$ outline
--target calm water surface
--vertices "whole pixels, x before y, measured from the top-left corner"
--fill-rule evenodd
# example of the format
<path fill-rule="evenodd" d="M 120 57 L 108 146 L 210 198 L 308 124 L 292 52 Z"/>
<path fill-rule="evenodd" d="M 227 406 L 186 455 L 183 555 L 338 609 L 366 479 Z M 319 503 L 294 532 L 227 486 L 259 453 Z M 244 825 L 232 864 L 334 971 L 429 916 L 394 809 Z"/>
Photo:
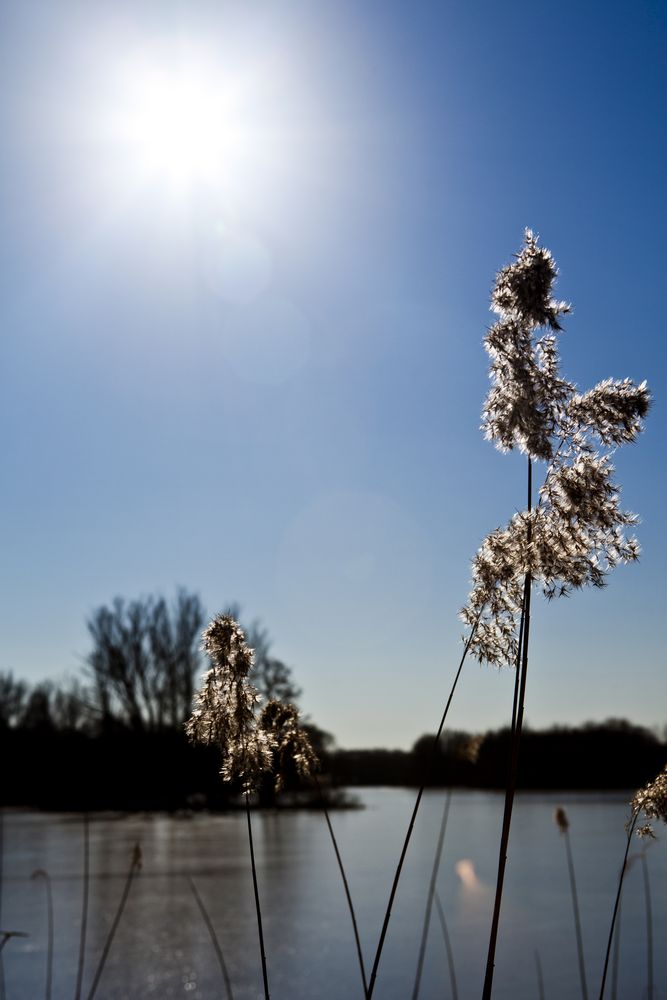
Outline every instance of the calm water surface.
<path fill-rule="evenodd" d="M 83 995 L 85 999 L 122 891 L 133 844 L 140 840 L 145 864 L 134 882 L 96 997 L 105 1000 L 181 997 L 190 1000 L 225 997 L 215 953 L 186 879 L 193 877 L 218 932 L 237 1000 L 263 997 L 244 815 L 179 819 L 158 815 L 95 818 L 91 825 L 91 877 L 88 940 Z M 596 996 L 618 871 L 624 848 L 628 795 L 524 794 L 515 806 L 496 972 L 495 1000 L 538 998 L 535 954 L 539 951 L 547 1000 L 580 996 L 565 846 L 552 820 L 555 805 L 564 805 L 570 817 L 591 999 Z M 351 929 L 339 875 L 323 818 L 313 813 L 286 812 L 253 816 L 272 1000 L 345 1000 L 362 996 Z M 29 878 L 36 868 L 47 869 L 52 878 L 55 914 L 54 1000 L 72 1000 L 76 976 L 82 893 L 82 825 L 79 817 L 6 811 L 2 927 L 28 932 L 29 937 L 12 939 L 3 951 L 6 1000 L 35 1000 L 44 996 L 46 953 L 45 883 Z M 455 791 L 437 886 L 448 921 L 461 1000 L 481 996 L 503 798 L 492 793 Z M 332 814 L 358 914 L 367 964 L 371 965 L 391 880 L 415 795 L 406 789 L 366 789 L 357 793 L 367 808 Z M 424 798 L 395 906 L 374 996 L 379 1000 L 407 1000 L 411 995 L 427 890 L 445 794 L 431 791 Z M 646 931 L 642 865 L 635 862 L 627 877 L 623 903 L 618 1000 L 639 1000 L 646 995 Z M 661 839 L 647 850 L 653 903 L 656 998 L 667 998 L 667 851 Z M 443 934 L 434 912 L 420 994 L 423 999 L 452 996 Z"/>

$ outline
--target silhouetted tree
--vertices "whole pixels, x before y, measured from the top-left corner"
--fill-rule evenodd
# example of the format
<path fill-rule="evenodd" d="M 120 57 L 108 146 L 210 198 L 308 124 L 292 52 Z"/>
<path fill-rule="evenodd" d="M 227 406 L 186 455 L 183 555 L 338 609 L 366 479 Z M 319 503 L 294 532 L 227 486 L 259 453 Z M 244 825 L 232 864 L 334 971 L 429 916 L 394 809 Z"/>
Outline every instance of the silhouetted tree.
<path fill-rule="evenodd" d="M 99 716 L 93 701 L 92 692 L 83 686 L 77 678 L 70 678 L 60 686 L 52 686 L 50 709 L 55 727 L 60 730 L 77 730 L 94 728 Z"/>
<path fill-rule="evenodd" d="M 171 607 L 161 598 L 148 597 L 127 603 L 117 597 L 112 605 L 98 608 L 87 623 L 93 642 L 93 649 L 88 658 L 94 703 L 103 727 L 107 728 L 116 720 L 136 731 L 155 730 L 182 725 L 190 712 L 196 673 L 199 665 L 198 640 L 206 616 L 198 597 L 181 589 Z"/>
<path fill-rule="evenodd" d="M 271 641 L 268 631 L 256 619 L 248 628 L 244 628 L 247 643 L 253 651 L 253 665 L 249 677 L 250 681 L 263 697 L 265 701 L 276 700 L 296 704 L 303 691 L 293 681 L 291 668 L 282 661 L 270 655 Z M 240 610 L 238 605 L 232 605 L 228 611 L 236 620 L 240 620 Z"/>
<path fill-rule="evenodd" d="M 13 674 L 2 672 L 0 676 L 0 728 L 15 724 L 20 717 L 26 697 L 27 687 L 24 682 L 14 680 Z"/>
<path fill-rule="evenodd" d="M 29 730 L 50 731 L 54 729 L 54 722 L 51 710 L 51 700 L 52 688 L 49 683 L 45 682 L 34 687 L 30 693 L 20 719 L 20 727 Z"/>

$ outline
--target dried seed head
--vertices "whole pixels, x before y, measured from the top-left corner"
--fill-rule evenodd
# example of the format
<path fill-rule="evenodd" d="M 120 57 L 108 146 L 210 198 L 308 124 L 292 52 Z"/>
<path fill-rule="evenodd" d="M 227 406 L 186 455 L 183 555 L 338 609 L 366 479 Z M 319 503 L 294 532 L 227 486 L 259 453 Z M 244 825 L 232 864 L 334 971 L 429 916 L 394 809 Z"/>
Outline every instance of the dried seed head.
<path fill-rule="evenodd" d="M 300 778 L 310 778 L 318 768 L 319 763 L 306 732 L 299 725 L 299 715 L 295 706 L 272 699 L 264 706 L 259 719 L 259 727 L 265 733 L 273 748 L 273 772 L 275 776 L 275 788 L 277 792 L 282 790 L 290 770 L 296 771 Z"/>
<path fill-rule="evenodd" d="M 596 453 L 598 445 L 610 448 L 636 439 L 649 408 L 650 396 L 645 382 L 605 380 L 584 395 L 560 377 L 556 333 L 560 328 L 558 316 L 569 311 L 569 306 L 550 297 L 557 273 L 550 251 L 538 246 L 536 236 L 526 230 L 524 245 L 515 262 L 498 272 L 491 305 L 501 318 L 487 334 L 485 345 L 491 359 L 491 388 L 484 407 L 484 430 L 502 451 L 518 448 L 532 458 L 548 462 L 537 508 L 516 514 L 505 528 L 498 528 L 486 537 L 473 562 L 473 589 L 460 617 L 475 632 L 469 648 L 479 660 L 498 665 L 515 663 L 525 576 L 540 584 L 546 598 L 565 595 L 585 585 L 604 587 L 606 575 L 618 564 L 638 559 L 639 544 L 625 529 L 637 523 L 637 516 L 622 510 L 609 453 Z M 536 339 L 538 327 L 547 331 Z"/>
<path fill-rule="evenodd" d="M 218 745 L 222 754 L 221 775 L 225 781 L 241 780 L 244 790 L 254 790 L 271 764 L 271 749 L 264 734 L 256 728 L 255 707 L 259 698 L 258 691 L 246 680 L 253 661 L 251 649 L 247 646 L 243 630 L 230 614 L 217 615 L 203 633 L 203 648 L 212 660 L 212 668 L 204 675 L 202 686 L 196 697 L 194 710 L 185 727 L 188 735 L 192 741 Z"/>
<path fill-rule="evenodd" d="M 631 802 L 633 819 L 643 812 L 648 819 L 657 819 L 667 822 L 667 764 L 657 777 L 636 793 Z M 637 835 L 641 837 L 654 837 L 652 826 L 648 823 L 636 829 Z"/>
<path fill-rule="evenodd" d="M 563 835 L 567 832 L 570 824 L 565 810 L 561 807 L 557 807 L 554 813 L 554 820 L 560 831 Z"/>
<path fill-rule="evenodd" d="M 243 630 L 230 614 L 216 616 L 203 633 L 203 647 L 212 661 L 212 668 L 204 675 L 202 686 L 196 697 L 194 710 L 185 728 L 191 740 L 219 746 L 222 753 L 221 775 L 225 781 L 240 780 L 245 791 L 255 791 L 269 774 L 274 774 L 277 792 L 282 789 L 289 767 L 302 777 L 308 777 L 315 771 L 318 762 L 307 735 L 298 723 L 298 712 L 294 706 L 274 700 L 269 701 L 257 718 L 256 709 L 261 696 L 247 679 L 253 662 L 252 650 L 247 646 Z"/>

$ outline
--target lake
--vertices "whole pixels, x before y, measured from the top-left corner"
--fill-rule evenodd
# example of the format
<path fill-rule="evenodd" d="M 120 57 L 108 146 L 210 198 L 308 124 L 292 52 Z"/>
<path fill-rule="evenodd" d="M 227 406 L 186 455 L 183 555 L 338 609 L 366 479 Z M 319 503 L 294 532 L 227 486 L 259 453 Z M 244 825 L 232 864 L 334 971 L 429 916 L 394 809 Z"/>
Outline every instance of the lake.
<path fill-rule="evenodd" d="M 104 1000 L 182 997 L 191 1000 L 226 996 L 213 946 L 187 880 L 192 877 L 216 928 L 237 1000 L 263 997 L 245 815 L 240 814 L 175 818 L 162 815 L 96 816 L 90 824 L 90 902 L 83 998 L 87 995 L 103 945 L 122 893 L 134 843 L 141 842 L 144 866 L 135 879 L 95 998 Z M 565 844 L 552 819 L 557 804 L 567 809 L 578 885 L 590 997 L 596 998 L 623 847 L 629 794 L 525 793 L 516 797 L 493 994 L 496 1000 L 533 1000 L 538 997 L 536 954 L 540 955 L 546 999 L 581 997 Z M 323 816 L 313 812 L 253 813 L 253 826 L 272 1000 L 344 1000 L 363 996 L 346 901 Z M 75 986 L 82 898 L 82 818 L 7 810 L 4 815 L 4 866 L 1 928 L 25 932 L 30 936 L 10 939 L 2 954 L 7 1000 L 37 1000 L 45 995 L 47 923 L 45 882 L 29 877 L 35 869 L 47 869 L 52 880 L 55 921 L 54 1000 L 73 1000 Z M 437 887 L 449 928 L 460 999 L 481 997 L 503 804 L 500 793 L 454 791 Z M 367 965 L 371 966 L 391 881 L 415 795 L 410 789 L 353 789 L 366 808 L 331 813 L 356 907 Z M 426 792 L 396 900 L 374 997 L 378 1000 L 405 1000 L 411 998 L 426 898 L 445 796 L 443 791 Z M 646 922 L 642 864 L 636 862 L 627 875 L 623 899 L 617 1000 L 638 1000 L 646 995 Z M 667 998 L 667 852 L 660 828 L 648 851 L 654 932 L 655 998 Z M 432 917 L 420 998 L 452 997 L 444 938 L 435 910 Z M 645 842 L 636 839 L 631 852 L 637 856 Z"/>

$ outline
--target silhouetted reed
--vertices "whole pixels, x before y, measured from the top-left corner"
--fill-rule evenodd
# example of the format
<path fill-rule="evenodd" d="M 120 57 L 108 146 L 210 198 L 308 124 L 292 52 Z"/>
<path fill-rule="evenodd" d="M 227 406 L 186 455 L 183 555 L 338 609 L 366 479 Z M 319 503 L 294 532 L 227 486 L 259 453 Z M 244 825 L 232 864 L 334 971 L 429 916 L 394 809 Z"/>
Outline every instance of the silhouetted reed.
<path fill-rule="evenodd" d="M 648 821 L 657 819 L 667 822 L 667 764 L 657 777 L 636 793 L 631 802 L 631 816 L 626 826 L 627 838 L 622 865 L 620 871 L 605 955 L 599 995 L 599 1000 L 603 1000 L 610 956 L 625 875 L 628 867 L 628 856 L 633 833 L 641 837 L 655 837 L 649 821 L 637 828 L 638 820 L 643 812 Z"/>
<path fill-rule="evenodd" d="M 441 859 L 451 801 L 451 788 L 447 792 L 436 846 L 436 850 L 428 889 L 415 977 L 412 994 L 412 1000 L 417 1000 L 419 994 L 431 916 L 436 888 L 437 877 Z"/>
<path fill-rule="evenodd" d="M 0 953 L 2 951 L 10 939 L 17 937 L 28 937 L 29 935 L 25 932 L 9 930 L 0 930 Z"/>
<path fill-rule="evenodd" d="M 45 996 L 46 1000 L 51 1000 L 53 968 L 54 924 L 54 916 L 52 894 L 51 880 L 48 872 L 42 869 L 36 869 L 31 876 L 33 880 L 40 878 L 44 880 L 46 889 L 47 911 L 47 954 L 46 975 Z"/>
<path fill-rule="evenodd" d="M 407 851 L 412 835 L 416 818 L 427 782 L 429 773 L 435 759 L 446 719 L 467 655 L 476 632 L 475 622 L 466 641 L 464 648 L 437 731 L 433 739 L 430 757 L 425 769 L 423 781 L 418 790 L 399 858 L 392 884 L 378 944 L 369 981 L 367 996 L 369 1000 L 373 993 L 380 961 L 389 924 L 394 900 Z"/>
<path fill-rule="evenodd" d="M 619 902 L 616 925 L 614 934 L 612 968 L 612 973 L 611 996 L 612 1000 L 617 1000 L 618 981 L 620 958 L 621 925 L 622 911 L 622 897 L 620 897 Z"/>
<path fill-rule="evenodd" d="M 484 345 L 490 357 L 491 387 L 484 406 L 483 425 L 487 437 L 502 451 L 519 450 L 527 457 L 527 507 L 514 515 L 505 528 L 496 529 L 486 537 L 473 562 L 473 588 L 461 618 L 476 630 L 472 648 L 479 661 L 516 668 L 510 761 L 500 841 L 496 887 L 482 1000 L 490 1000 L 523 723 L 530 634 L 532 585 L 540 583 L 546 598 L 564 595 L 585 585 L 603 586 L 608 572 L 617 564 L 638 559 L 639 543 L 624 530 L 636 523 L 636 517 L 619 509 L 619 488 L 612 482 L 611 450 L 636 439 L 651 401 L 645 382 L 605 380 L 583 394 L 561 376 L 557 342 L 561 316 L 571 311 L 568 304 L 551 297 L 558 270 L 552 257 L 531 231 L 526 229 L 523 246 L 513 262 L 498 272 L 490 306 L 499 318 L 487 332 Z M 545 462 L 546 470 L 538 504 L 533 504 L 533 464 Z"/>
<path fill-rule="evenodd" d="M 2 922 L 3 891 L 4 875 L 4 809 L 0 808 L 0 927 Z M 4 963 L 2 955 L 2 949 L 0 946 L 0 1000 L 5 1000 L 6 995 L 5 990 Z M 2 943 L 4 946 L 4 938 Z"/>
<path fill-rule="evenodd" d="M 90 843 L 89 818 L 88 814 L 84 812 L 83 821 L 83 874 L 82 897 L 82 908 L 80 930 L 79 953 L 77 967 L 77 974 L 75 992 L 75 1000 L 80 1000 L 82 988 L 84 971 L 86 938 L 90 881 Z"/>
<path fill-rule="evenodd" d="M 554 819 L 556 824 L 565 841 L 569 877 L 571 892 L 577 949 L 580 980 L 583 1000 L 588 1000 L 588 992 L 586 978 L 583 943 L 576 880 L 569 831 L 569 822 L 566 812 L 561 806 L 555 810 Z"/>
<path fill-rule="evenodd" d="M 136 843 L 132 851 L 131 860 L 120 901 L 103 947 L 101 956 L 96 969 L 90 989 L 87 995 L 87 1000 L 92 1000 L 97 990 L 109 953 L 127 901 L 135 874 L 141 870 L 142 864 L 141 847 Z"/>
<path fill-rule="evenodd" d="M 293 705 L 281 703 L 274 699 L 269 700 L 258 716 L 255 711 L 260 695 L 247 679 L 253 664 L 253 652 L 246 643 L 244 632 L 231 614 L 217 615 L 203 633 L 203 647 L 212 664 L 196 697 L 195 708 L 185 727 L 189 737 L 194 741 L 217 746 L 222 754 L 221 774 L 224 781 L 240 781 L 244 795 L 263 984 L 265 1000 L 269 1000 L 269 983 L 251 818 L 250 794 L 258 790 L 270 777 L 276 791 L 282 790 L 288 769 L 294 769 L 301 779 L 311 777 L 317 765 L 317 759 L 307 735 L 298 724 L 298 713 Z"/>
<path fill-rule="evenodd" d="M 188 878 L 188 884 L 197 904 L 210 936 L 218 961 L 228 1000 L 234 1000 L 231 982 L 221 946 L 213 924 L 207 910 L 192 878 Z"/>
<path fill-rule="evenodd" d="M 539 951 L 536 949 L 534 954 L 535 960 L 539 1000 L 545 1000 L 543 973 Z"/>
<path fill-rule="evenodd" d="M 453 951 L 443 906 L 438 893 L 436 889 L 434 898 L 444 941 L 448 962 L 448 966 L 450 977 L 450 982 L 452 993 L 452 1000 L 458 1000 L 458 991 Z"/>
<path fill-rule="evenodd" d="M 322 789 L 317 775 L 314 771 L 313 776 L 321 805 L 336 858 L 343 885 L 354 934 L 355 944 L 362 982 L 364 997 L 368 995 L 368 987 L 364 961 L 357 921 L 348 881 L 339 848 Z"/>

